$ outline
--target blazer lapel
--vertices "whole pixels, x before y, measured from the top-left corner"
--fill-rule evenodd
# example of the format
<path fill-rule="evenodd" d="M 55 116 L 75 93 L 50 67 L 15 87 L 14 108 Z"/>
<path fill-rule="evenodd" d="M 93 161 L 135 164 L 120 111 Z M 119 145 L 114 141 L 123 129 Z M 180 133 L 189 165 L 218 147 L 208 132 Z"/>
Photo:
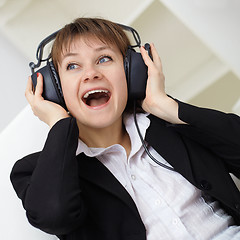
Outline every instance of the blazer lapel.
<path fill-rule="evenodd" d="M 100 161 L 93 157 L 88 157 L 84 154 L 83 153 L 79 155 L 78 154 L 77 158 L 79 166 L 79 174 L 80 178 L 83 178 L 88 181 L 92 182 L 92 183 L 97 185 L 101 188 L 116 196 L 121 200 L 134 211 L 138 218 L 140 217 L 137 209 L 135 204 L 133 200 L 126 190 L 121 184 L 114 176 Z"/>
<path fill-rule="evenodd" d="M 162 120 L 157 118 L 153 115 L 149 115 L 150 121 L 151 119 L 151 124 L 146 134 L 146 140 L 150 146 L 151 146 L 168 162 L 173 166 L 175 170 L 181 174 L 191 182 L 194 183 L 194 178 L 192 172 L 191 166 L 187 150 L 181 137 L 174 129 L 173 125 L 169 124 Z"/>

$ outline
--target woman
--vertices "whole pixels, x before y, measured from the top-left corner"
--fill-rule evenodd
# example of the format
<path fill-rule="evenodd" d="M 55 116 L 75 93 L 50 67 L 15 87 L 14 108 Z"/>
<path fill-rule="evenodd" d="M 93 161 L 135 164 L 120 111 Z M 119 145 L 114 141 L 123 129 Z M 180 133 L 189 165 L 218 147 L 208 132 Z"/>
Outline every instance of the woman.
<path fill-rule="evenodd" d="M 134 239 L 230 239 L 239 238 L 239 227 L 235 225 L 240 222 L 240 195 L 229 174 L 231 172 L 240 177 L 240 120 L 238 116 L 213 110 L 195 107 L 181 102 L 170 97 L 165 93 L 161 61 L 153 44 L 151 44 L 152 60 L 142 46 L 140 50 L 148 71 L 146 94 L 141 106 L 146 113 L 137 113 L 137 121 L 151 156 L 170 168 L 168 169 L 156 165 L 145 152 L 134 124 L 133 115 L 127 111 L 128 93 L 123 61 L 130 42 L 119 25 L 103 19 L 80 18 L 67 25 L 58 33 L 52 48 L 52 58 L 60 78 L 63 94 L 69 114 L 65 109 L 58 105 L 43 99 L 43 77 L 39 73 L 35 92 L 32 91 L 32 82 L 30 77 L 26 91 L 26 97 L 32 108 L 35 115 L 50 126 L 50 131 L 43 150 L 25 157 L 16 163 L 11 174 L 12 183 L 18 195 L 22 199 L 30 224 L 46 232 L 57 235 L 61 239 L 107 239 L 111 240 Z"/>

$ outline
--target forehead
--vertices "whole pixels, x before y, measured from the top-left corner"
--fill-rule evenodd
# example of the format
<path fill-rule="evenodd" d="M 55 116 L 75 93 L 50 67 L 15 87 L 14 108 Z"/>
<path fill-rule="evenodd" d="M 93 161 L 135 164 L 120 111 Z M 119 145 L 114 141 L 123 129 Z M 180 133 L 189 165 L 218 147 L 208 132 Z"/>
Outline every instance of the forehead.
<path fill-rule="evenodd" d="M 61 56 L 62 57 L 67 54 L 78 50 L 79 49 L 83 48 L 86 49 L 86 47 L 89 48 L 99 50 L 109 49 L 120 52 L 119 48 L 113 44 L 102 40 L 94 36 L 76 36 L 70 40 L 63 46 Z"/>

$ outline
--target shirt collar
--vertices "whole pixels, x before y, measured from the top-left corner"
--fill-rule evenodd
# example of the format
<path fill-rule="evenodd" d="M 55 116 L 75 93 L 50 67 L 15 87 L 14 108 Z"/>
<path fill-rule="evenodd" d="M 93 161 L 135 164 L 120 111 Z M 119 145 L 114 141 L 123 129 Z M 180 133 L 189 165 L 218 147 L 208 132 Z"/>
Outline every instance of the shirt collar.
<path fill-rule="evenodd" d="M 134 118 L 133 114 L 124 114 L 123 120 L 126 130 L 129 135 L 131 143 L 131 153 L 130 151 L 129 159 L 141 148 L 142 144 L 141 140 L 139 136 L 134 122 Z M 121 147 L 122 148 L 119 144 L 115 144 L 106 148 L 89 148 L 80 138 L 78 142 L 78 147 L 76 153 L 76 155 L 83 153 L 87 156 L 92 157 L 96 157 L 113 151 L 119 151 Z M 148 114 L 142 113 L 137 113 L 136 116 L 137 121 L 141 134 L 144 139 L 146 132 L 146 131 L 150 124 L 150 120 L 147 118 Z"/>

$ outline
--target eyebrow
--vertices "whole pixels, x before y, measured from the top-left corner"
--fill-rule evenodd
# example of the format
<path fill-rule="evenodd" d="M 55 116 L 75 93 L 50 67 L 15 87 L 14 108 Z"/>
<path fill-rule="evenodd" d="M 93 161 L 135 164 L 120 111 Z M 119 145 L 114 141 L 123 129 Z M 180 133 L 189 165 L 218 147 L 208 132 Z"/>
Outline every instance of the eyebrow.
<path fill-rule="evenodd" d="M 69 52 L 65 54 L 62 56 L 62 60 L 61 63 L 65 58 L 73 56 L 77 56 L 79 54 L 77 53 Z"/>
<path fill-rule="evenodd" d="M 107 46 L 101 46 L 103 47 L 96 48 L 95 51 L 99 52 L 106 49 L 109 49 L 113 51 L 111 47 Z"/>
<path fill-rule="evenodd" d="M 61 63 L 62 63 L 65 58 L 80 55 L 78 53 L 72 52 L 67 52 L 69 53 L 64 54 L 62 58 Z M 93 49 L 97 52 L 98 52 L 108 49 L 112 51 L 114 50 L 110 47 L 108 46 L 103 46 L 101 47 L 100 47 Z"/>

